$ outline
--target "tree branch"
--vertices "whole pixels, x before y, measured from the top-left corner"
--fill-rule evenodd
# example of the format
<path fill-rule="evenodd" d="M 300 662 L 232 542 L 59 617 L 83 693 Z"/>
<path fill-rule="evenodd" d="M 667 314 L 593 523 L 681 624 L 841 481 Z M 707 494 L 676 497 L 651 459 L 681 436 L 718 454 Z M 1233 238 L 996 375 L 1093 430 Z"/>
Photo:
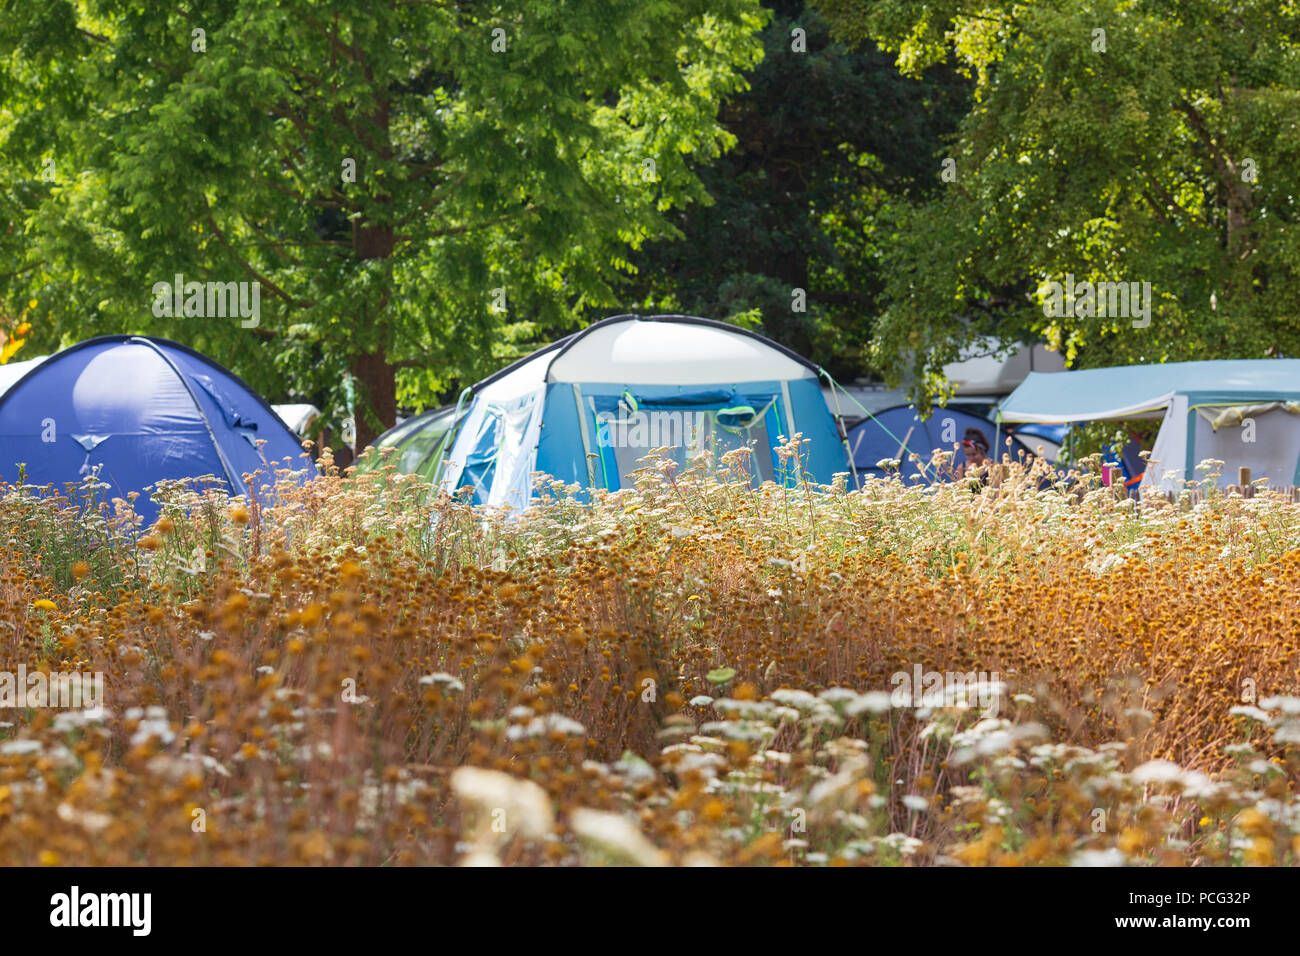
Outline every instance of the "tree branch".
<path fill-rule="evenodd" d="M 260 272 L 240 254 L 229 241 L 215 220 L 209 209 L 206 221 L 219 241 L 239 264 L 262 285 L 291 306 L 302 308 L 310 308 L 317 304 L 313 302 L 295 300 L 275 283 Z"/>

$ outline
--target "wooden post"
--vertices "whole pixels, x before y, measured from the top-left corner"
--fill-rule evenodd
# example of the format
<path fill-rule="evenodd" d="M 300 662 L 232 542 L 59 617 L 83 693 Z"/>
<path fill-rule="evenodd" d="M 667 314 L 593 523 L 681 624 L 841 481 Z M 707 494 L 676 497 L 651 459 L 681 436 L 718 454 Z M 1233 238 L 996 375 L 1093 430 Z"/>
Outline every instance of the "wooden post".
<path fill-rule="evenodd" d="M 1239 484 L 1242 490 L 1242 496 L 1246 498 L 1253 498 L 1253 488 L 1251 485 L 1251 468 L 1242 466 L 1238 468 L 1239 476 Z"/>

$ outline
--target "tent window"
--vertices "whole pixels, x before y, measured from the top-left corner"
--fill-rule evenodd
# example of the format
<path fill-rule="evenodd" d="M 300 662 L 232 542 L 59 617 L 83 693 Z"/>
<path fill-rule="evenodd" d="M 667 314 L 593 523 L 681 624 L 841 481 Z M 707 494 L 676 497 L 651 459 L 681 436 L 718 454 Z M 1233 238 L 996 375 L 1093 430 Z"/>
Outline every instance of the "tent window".
<path fill-rule="evenodd" d="M 591 396 L 588 402 L 596 421 L 596 442 L 602 482 L 610 490 L 631 485 L 627 476 L 645 465 L 642 461 L 653 448 L 669 448 L 665 454 L 684 468 L 691 457 L 708 447 L 717 459 L 730 451 L 753 443 L 751 470 L 757 482 L 775 479 L 771 437 L 778 425 L 774 418 L 777 406 L 776 395 L 739 395 L 730 390 L 710 390 L 663 399 L 640 396 Z M 690 403 L 687 398 L 703 400 Z"/>

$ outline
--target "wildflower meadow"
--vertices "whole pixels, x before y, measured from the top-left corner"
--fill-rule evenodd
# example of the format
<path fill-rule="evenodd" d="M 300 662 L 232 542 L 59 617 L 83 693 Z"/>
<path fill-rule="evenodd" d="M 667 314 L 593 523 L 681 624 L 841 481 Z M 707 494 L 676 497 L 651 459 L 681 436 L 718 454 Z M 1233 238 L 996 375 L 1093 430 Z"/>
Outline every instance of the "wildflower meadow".
<path fill-rule="evenodd" d="M 201 480 L 157 487 L 160 516 L 148 526 L 96 480 L 58 490 L 13 483 L 0 488 L 0 656 L 41 674 L 85 675 L 100 698 L 81 708 L 34 707 L 17 692 L 0 711 L 0 863 L 11 865 L 527 864 L 883 866 L 1120 865 L 1288 865 L 1300 858 L 1300 624 L 1300 503 L 1264 491 L 1136 500 L 1117 497 L 1085 465 L 1068 475 L 1010 462 L 989 481 L 910 486 L 896 477 L 819 486 L 799 477 L 800 437 L 781 449 L 794 479 L 758 485 L 744 469 L 745 454 L 647 459 L 630 489 L 588 492 L 537 476 L 541 503 L 521 515 L 472 506 L 386 464 L 360 475 L 323 461 L 325 476 L 232 498 Z"/>

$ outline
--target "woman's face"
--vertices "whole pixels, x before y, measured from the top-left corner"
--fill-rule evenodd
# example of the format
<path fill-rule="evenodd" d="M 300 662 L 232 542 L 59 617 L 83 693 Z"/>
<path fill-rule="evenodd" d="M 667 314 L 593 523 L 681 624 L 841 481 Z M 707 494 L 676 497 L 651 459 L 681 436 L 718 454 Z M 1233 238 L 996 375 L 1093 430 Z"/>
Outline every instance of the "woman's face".
<path fill-rule="evenodd" d="M 985 462 L 985 455 L 983 450 L 977 445 L 972 442 L 964 442 L 964 448 L 967 462 L 972 465 L 979 465 Z"/>

